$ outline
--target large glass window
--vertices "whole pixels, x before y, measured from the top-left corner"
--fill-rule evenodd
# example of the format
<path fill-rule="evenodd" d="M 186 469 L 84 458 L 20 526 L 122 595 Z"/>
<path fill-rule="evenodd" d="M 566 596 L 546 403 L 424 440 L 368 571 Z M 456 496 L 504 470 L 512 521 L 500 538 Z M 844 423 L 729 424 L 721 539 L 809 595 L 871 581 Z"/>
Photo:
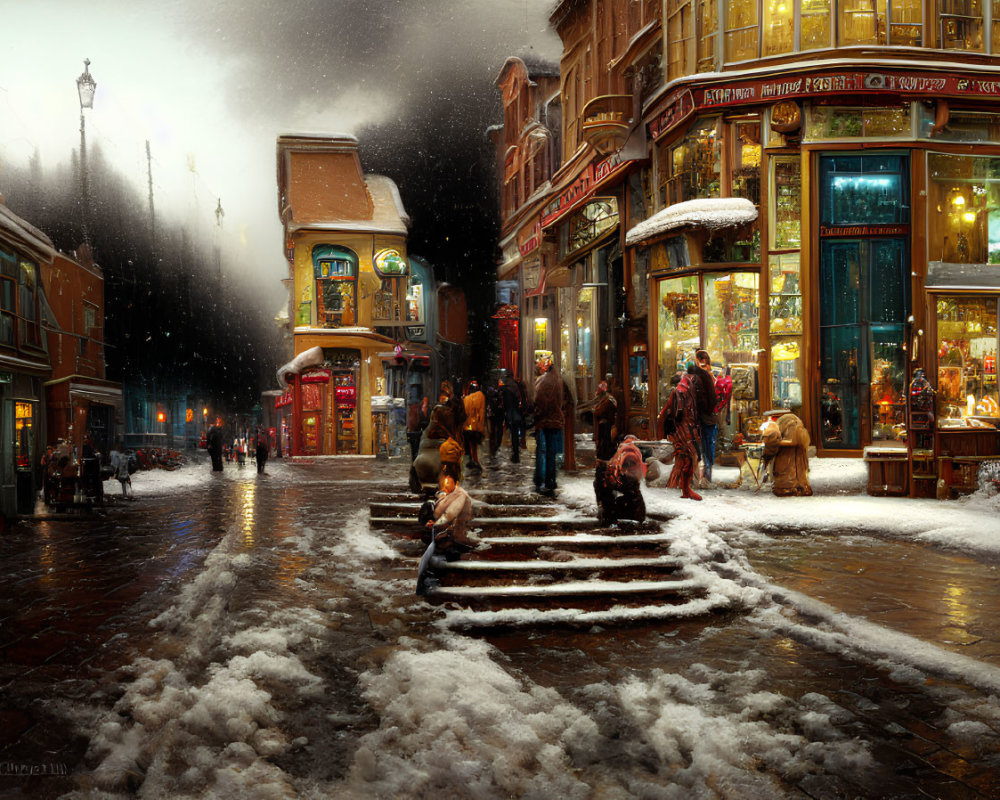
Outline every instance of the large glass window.
<path fill-rule="evenodd" d="M 1000 158 L 951 155 L 932 153 L 928 155 L 928 260 L 955 263 L 1000 263 Z"/>
<path fill-rule="evenodd" d="M 759 342 L 759 278 L 757 272 L 731 272 L 727 273 L 706 273 L 704 277 L 704 310 L 706 329 L 706 348 L 712 357 L 713 365 L 723 366 L 734 363 L 755 363 Z"/>
<path fill-rule="evenodd" d="M 794 3 L 787 0 L 772 0 L 764 3 L 763 12 L 763 56 L 777 55 L 792 52 L 794 48 Z"/>
<path fill-rule="evenodd" d="M 980 52 L 984 52 L 984 0 L 938 0 L 938 46 L 945 49 L 953 49 Z"/>
<path fill-rule="evenodd" d="M 700 331 L 700 296 L 698 275 L 690 275 L 681 277 L 664 279 L 659 282 L 658 325 L 659 364 L 658 408 L 662 408 L 671 392 L 670 379 L 689 360 L 694 360 L 694 353 L 701 346 Z"/>
<path fill-rule="evenodd" d="M 727 9 L 725 39 L 725 59 L 727 63 L 758 58 L 759 13 L 758 0 L 732 0 L 728 4 Z"/>
<path fill-rule="evenodd" d="M 956 296 L 940 296 L 936 301 L 937 327 L 938 380 L 936 400 L 938 427 L 962 427 L 975 424 L 975 418 L 988 418 L 994 421 L 1000 416 L 997 380 L 998 322 L 996 297 Z"/>
<path fill-rule="evenodd" d="M 20 264 L 18 290 L 18 314 L 20 318 L 20 343 L 24 345 L 39 346 L 41 342 L 37 306 L 36 269 L 35 264 L 21 259 Z"/>
<path fill-rule="evenodd" d="M 831 30 L 831 0 L 802 0 L 800 23 L 800 49 L 804 51 L 814 49 L 830 47 L 832 43 Z"/>
<path fill-rule="evenodd" d="M 718 10 L 719 6 L 717 0 L 696 0 L 697 18 L 696 22 L 698 33 L 696 46 L 697 50 L 697 72 L 710 72 L 716 70 L 716 46 L 719 27 Z"/>
<path fill-rule="evenodd" d="M 676 144 L 659 148 L 659 184 L 661 205 L 666 206 L 691 199 L 720 196 L 721 146 L 720 118 L 712 117 L 697 121 Z"/>
<path fill-rule="evenodd" d="M 825 106 L 812 103 L 808 108 L 805 118 L 805 128 L 804 137 L 805 141 L 818 141 L 839 139 L 868 138 L 895 139 L 912 137 L 910 104 L 887 108 L 860 108 Z"/>
<path fill-rule="evenodd" d="M 357 279 L 358 259 L 354 252 L 346 248 L 337 246 L 321 245 L 313 248 L 313 264 L 317 304 L 317 323 L 321 328 L 350 327 L 357 324 Z"/>
<path fill-rule="evenodd" d="M 690 73 L 689 62 L 693 32 L 693 8 L 692 0 L 667 0 L 667 79 L 671 80 Z"/>
<path fill-rule="evenodd" d="M 905 157 L 896 155 L 852 155 L 823 158 L 821 162 L 821 224 L 838 226 L 846 225 L 909 223 L 909 179 Z"/>

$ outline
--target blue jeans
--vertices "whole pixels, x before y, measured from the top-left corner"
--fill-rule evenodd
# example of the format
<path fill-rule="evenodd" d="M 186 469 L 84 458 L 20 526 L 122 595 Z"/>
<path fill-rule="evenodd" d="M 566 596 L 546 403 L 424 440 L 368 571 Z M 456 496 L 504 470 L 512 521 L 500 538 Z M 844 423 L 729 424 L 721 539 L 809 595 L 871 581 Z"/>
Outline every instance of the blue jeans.
<path fill-rule="evenodd" d="M 712 469 L 714 461 L 715 447 L 718 430 L 718 425 L 712 425 L 708 426 L 703 424 L 701 428 L 702 458 L 704 466 L 704 477 L 711 481 L 712 473 Z"/>
<path fill-rule="evenodd" d="M 557 452 L 561 431 L 557 428 L 541 428 L 536 433 L 536 453 L 534 477 L 534 483 L 537 488 L 554 490 L 556 486 L 556 464 L 555 457 Z"/>

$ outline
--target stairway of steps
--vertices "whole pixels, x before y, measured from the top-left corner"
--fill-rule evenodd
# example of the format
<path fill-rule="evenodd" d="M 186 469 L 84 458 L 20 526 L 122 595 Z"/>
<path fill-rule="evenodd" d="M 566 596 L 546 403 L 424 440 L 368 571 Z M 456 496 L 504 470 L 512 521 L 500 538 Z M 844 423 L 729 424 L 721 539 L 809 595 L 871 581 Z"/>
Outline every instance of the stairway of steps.
<path fill-rule="evenodd" d="M 671 539 L 656 521 L 609 526 L 546 498 L 528 503 L 523 494 L 470 491 L 474 517 L 470 525 L 470 542 L 475 548 L 456 561 L 436 560 L 433 570 L 440 583 L 425 596 L 428 602 L 446 607 L 449 623 L 461 627 L 483 627 L 550 623 L 587 625 L 704 614 L 725 603 L 711 596 L 705 574 L 694 574 L 669 553 Z M 370 505 L 371 527 L 391 536 L 403 556 L 412 559 L 415 587 L 418 561 L 429 540 L 429 532 L 416 521 L 422 496 L 387 493 L 374 497 Z"/>

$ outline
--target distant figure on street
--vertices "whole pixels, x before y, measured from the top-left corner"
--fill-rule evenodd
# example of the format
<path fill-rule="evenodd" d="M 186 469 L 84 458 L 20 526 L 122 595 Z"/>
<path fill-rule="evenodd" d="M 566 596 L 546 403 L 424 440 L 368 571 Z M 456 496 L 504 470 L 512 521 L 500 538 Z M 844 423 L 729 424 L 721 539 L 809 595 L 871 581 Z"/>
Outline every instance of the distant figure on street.
<path fill-rule="evenodd" d="M 509 432 L 511 444 L 511 463 L 519 463 L 519 456 L 525 423 L 523 395 L 520 388 L 513 378 L 503 376 L 500 381 L 499 390 L 506 424 Z"/>
<path fill-rule="evenodd" d="M 122 494 L 122 499 L 128 499 L 132 494 L 131 479 L 128 466 L 128 456 L 122 449 L 120 443 L 116 443 L 115 447 L 110 454 L 109 459 L 109 463 L 113 471 L 114 478 L 118 480 L 121 486 Z"/>
<path fill-rule="evenodd" d="M 258 474 L 262 474 L 265 470 L 265 466 L 269 453 L 267 435 L 262 429 L 258 429 L 256 437 L 256 447 L 255 451 L 257 470 Z"/>
<path fill-rule="evenodd" d="M 479 446 L 484 439 L 486 428 L 486 399 L 484 394 L 479 388 L 477 381 L 472 380 L 468 385 L 463 402 L 466 417 L 463 432 L 464 446 L 467 459 L 466 466 L 470 469 L 478 472 L 482 470 L 479 458 Z"/>
<path fill-rule="evenodd" d="M 213 425 L 209 430 L 207 436 L 207 448 L 211 458 L 213 471 L 223 471 L 223 435 L 221 429 L 217 426 Z"/>
<path fill-rule="evenodd" d="M 487 413 L 488 443 L 490 459 L 494 459 L 502 444 L 505 417 L 505 413 L 500 383 L 500 377 L 489 385 L 485 390 Z"/>

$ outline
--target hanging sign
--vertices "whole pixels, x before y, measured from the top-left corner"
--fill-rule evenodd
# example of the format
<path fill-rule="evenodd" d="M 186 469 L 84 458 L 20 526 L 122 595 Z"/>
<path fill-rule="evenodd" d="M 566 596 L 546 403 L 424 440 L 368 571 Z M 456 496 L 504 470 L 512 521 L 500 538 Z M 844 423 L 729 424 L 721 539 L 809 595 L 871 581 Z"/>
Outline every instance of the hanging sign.
<path fill-rule="evenodd" d="M 408 265 L 406 260 L 396 249 L 385 249 L 376 253 L 373 260 L 373 265 L 376 273 L 381 277 L 397 277 L 406 275 L 408 271 Z"/>

